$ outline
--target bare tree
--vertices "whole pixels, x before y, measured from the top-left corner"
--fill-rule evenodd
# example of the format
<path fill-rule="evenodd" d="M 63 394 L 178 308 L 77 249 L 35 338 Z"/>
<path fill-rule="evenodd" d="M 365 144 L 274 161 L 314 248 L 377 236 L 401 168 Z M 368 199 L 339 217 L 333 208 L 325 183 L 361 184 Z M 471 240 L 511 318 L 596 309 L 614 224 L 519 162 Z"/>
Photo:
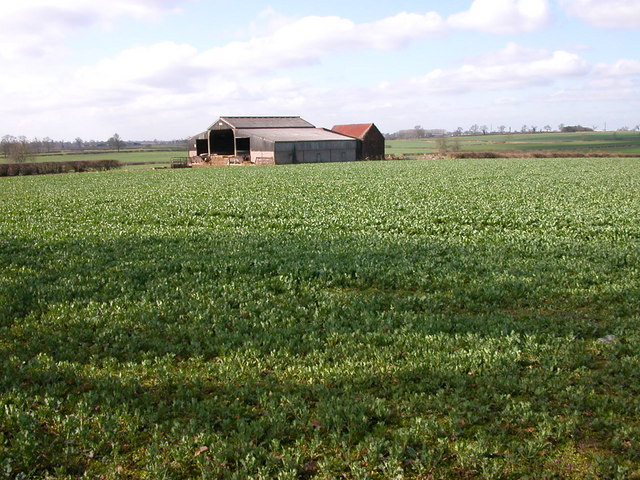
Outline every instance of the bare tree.
<path fill-rule="evenodd" d="M 5 158 L 9 157 L 12 149 L 12 145 L 17 142 L 17 138 L 11 135 L 5 135 L 0 142 L 1 144 L 3 154 Z"/>
<path fill-rule="evenodd" d="M 504 134 L 506 130 L 506 126 L 505 125 L 501 125 L 498 127 L 498 131 L 502 134 Z"/>
<path fill-rule="evenodd" d="M 82 139 L 79 137 L 78 136 L 75 140 L 75 142 L 78 148 L 78 150 L 82 150 L 83 148 L 84 143 Z"/>
<path fill-rule="evenodd" d="M 446 137 L 440 137 L 436 139 L 436 146 L 438 150 L 439 154 L 443 155 L 447 153 L 448 149 L 448 143 Z"/>
<path fill-rule="evenodd" d="M 47 153 L 50 153 L 53 147 L 54 143 L 54 141 L 49 137 L 44 137 L 42 141 L 45 149 Z"/>
<path fill-rule="evenodd" d="M 35 137 L 34 137 L 32 141 L 30 142 L 31 146 L 31 150 L 35 153 L 42 153 L 43 149 L 42 148 L 42 142 L 39 138 Z"/>
<path fill-rule="evenodd" d="M 16 148 L 13 153 L 13 160 L 16 162 L 24 162 L 30 159 L 32 152 L 31 148 L 30 143 L 26 136 L 20 136 L 18 139 L 18 145 L 16 145 Z"/>
<path fill-rule="evenodd" d="M 24 162 L 31 158 L 31 146 L 29 141 L 25 136 L 17 137 L 6 135 L 2 139 L 2 150 L 5 157 L 14 162 Z"/>
<path fill-rule="evenodd" d="M 108 141 L 109 146 L 116 149 L 119 152 L 123 144 L 123 142 L 121 138 L 118 133 L 115 133 Z"/>

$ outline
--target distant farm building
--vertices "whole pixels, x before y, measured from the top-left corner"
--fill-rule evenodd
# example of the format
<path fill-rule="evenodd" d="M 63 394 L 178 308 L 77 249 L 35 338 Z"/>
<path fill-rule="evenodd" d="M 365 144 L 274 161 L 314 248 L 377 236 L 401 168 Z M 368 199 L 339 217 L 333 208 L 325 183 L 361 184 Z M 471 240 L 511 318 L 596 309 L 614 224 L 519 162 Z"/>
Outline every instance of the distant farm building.
<path fill-rule="evenodd" d="M 326 129 L 318 128 L 299 117 L 221 117 L 204 132 L 190 139 L 189 156 L 193 158 L 201 158 L 209 163 L 221 165 L 237 163 L 249 163 L 259 165 L 356 161 L 357 141 L 353 138 Z"/>
<path fill-rule="evenodd" d="M 356 157 L 358 160 L 369 159 L 383 159 L 385 154 L 385 140 L 383 135 L 373 123 L 365 124 L 337 125 L 332 128 L 334 132 L 354 138 L 358 141 Z"/>

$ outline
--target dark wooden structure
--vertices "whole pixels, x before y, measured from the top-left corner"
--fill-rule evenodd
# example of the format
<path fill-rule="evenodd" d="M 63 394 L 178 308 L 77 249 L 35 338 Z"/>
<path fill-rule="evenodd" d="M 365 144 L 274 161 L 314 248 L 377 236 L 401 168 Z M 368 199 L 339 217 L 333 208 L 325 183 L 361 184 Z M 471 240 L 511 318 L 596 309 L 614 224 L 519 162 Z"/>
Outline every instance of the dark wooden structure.
<path fill-rule="evenodd" d="M 371 160 L 384 159 L 385 153 L 385 140 L 383 135 L 373 123 L 360 124 L 337 125 L 332 128 L 334 132 L 354 138 L 358 141 L 356 156 L 357 160 Z"/>
<path fill-rule="evenodd" d="M 190 168 L 191 166 L 191 159 L 188 157 L 173 157 L 171 160 L 171 168 Z"/>

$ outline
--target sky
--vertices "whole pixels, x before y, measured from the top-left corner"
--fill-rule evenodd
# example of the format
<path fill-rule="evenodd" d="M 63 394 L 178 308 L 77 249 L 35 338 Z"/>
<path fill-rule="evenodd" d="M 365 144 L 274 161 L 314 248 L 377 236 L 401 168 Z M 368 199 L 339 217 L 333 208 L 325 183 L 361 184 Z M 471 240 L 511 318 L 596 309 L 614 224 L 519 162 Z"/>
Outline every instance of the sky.
<path fill-rule="evenodd" d="M 321 128 L 337 124 L 374 122 L 385 134 L 419 125 L 427 129 L 467 130 L 473 125 L 510 128 L 582 125 L 603 131 L 640 125 L 640 0 L 397 0 L 393 1 L 325 0 L 321 2 L 270 0 L 234 2 L 214 0 L 23 0 L 3 5 L 0 14 L 0 134 L 59 140 L 104 140 L 117 133 L 125 140 L 180 140 L 204 131 L 220 116 L 299 116 Z"/>

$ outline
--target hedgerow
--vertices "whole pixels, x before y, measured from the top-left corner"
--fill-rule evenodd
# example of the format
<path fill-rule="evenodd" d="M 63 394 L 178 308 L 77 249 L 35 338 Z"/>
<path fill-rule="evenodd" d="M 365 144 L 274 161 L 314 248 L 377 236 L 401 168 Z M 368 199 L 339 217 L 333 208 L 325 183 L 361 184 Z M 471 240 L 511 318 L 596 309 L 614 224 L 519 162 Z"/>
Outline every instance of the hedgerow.
<path fill-rule="evenodd" d="M 95 171 L 105 171 L 119 168 L 123 165 L 117 160 L 104 159 L 106 160 L 86 160 L 49 162 L 13 163 L 0 163 L 0 177 L 13 176 L 40 175 L 64 173 Z"/>
<path fill-rule="evenodd" d="M 521 151 L 512 152 L 506 151 L 465 151 L 447 152 L 446 157 L 457 159 L 467 159 L 474 158 L 481 159 L 502 158 L 507 159 L 516 157 L 525 158 L 620 158 L 638 158 L 638 155 L 632 154 L 611 153 L 599 151 L 570 151 L 540 150 L 538 151 L 523 152 Z"/>

